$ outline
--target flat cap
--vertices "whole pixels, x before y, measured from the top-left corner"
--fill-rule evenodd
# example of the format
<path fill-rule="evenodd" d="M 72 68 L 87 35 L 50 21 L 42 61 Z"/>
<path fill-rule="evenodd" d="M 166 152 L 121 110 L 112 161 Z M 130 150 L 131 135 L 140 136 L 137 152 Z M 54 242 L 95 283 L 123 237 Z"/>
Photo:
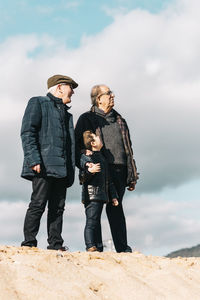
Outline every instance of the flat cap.
<path fill-rule="evenodd" d="M 61 75 L 55 75 L 51 77 L 47 80 L 47 83 L 48 89 L 58 84 L 62 84 L 63 83 L 72 85 L 73 89 L 77 88 L 78 86 L 78 84 L 71 78 L 67 76 Z"/>

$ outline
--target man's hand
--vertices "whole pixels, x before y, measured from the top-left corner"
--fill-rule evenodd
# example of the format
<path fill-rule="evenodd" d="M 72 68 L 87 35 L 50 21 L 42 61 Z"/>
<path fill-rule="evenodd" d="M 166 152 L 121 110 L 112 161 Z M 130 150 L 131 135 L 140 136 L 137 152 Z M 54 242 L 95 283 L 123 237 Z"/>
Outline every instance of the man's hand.
<path fill-rule="evenodd" d="M 88 166 L 88 170 L 90 173 L 94 173 L 101 172 L 101 170 L 100 163 L 95 164 L 91 163 L 87 163 L 86 166 Z"/>
<path fill-rule="evenodd" d="M 118 206 L 119 204 L 118 200 L 116 199 L 118 198 L 113 198 L 112 201 L 112 205 L 114 206 Z"/>
<path fill-rule="evenodd" d="M 41 169 L 40 164 L 38 164 L 30 168 L 32 169 L 32 170 L 38 173 L 42 172 L 41 171 Z"/>
<path fill-rule="evenodd" d="M 126 189 L 130 191 L 136 190 L 135 189 L 136 182 L 132 182 L 128 185 L 130 186 Z"/>

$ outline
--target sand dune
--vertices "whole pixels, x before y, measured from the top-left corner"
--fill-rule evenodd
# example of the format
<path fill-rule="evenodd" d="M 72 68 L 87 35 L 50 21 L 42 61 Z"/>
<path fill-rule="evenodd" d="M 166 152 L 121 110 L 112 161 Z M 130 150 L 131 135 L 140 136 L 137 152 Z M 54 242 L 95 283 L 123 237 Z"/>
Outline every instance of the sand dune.
<path fill-rule="evenodd" d="M 67 252 L 63 253 L 56 251 L 43 250 L 34 248 L 0 246 L 0 300 L 16 300 L 14 299 L 26 300 L 38 299 L 45 300 L 69 300 L 80 299 L 95 300 L 99 299 L 130 300 L 179 299 L 200 299 L 200 258 L 176 258 L 172 259 L 163 257 L 147 256 L 137 252 L 119 254 L 110 252 L 100 253 Z"/>

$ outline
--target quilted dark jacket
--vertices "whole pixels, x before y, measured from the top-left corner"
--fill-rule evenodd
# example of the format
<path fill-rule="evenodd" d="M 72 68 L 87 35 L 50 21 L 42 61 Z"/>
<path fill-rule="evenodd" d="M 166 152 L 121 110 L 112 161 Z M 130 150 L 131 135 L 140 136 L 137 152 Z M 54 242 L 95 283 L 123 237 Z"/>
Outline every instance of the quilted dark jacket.
<path fill-rule="evenodd" d="M 80 182 L 83 184 L 82 189 L 82 201 L 83 203 L 87 203 L 89 201 L 98 201 L 106 203 L 110 202 L 109 201 L 109 199 L 118 198 L 118 196 L 114 185 L 111 180 L 109 173 L 108 165 L 105 158 L 104 157 L 101 153 L 100 151 L 94 151 L 92 155 L 90 155 L 85 161 L 85 156 L 83 153 L 81 160 L 82 167 L 86 161 L 89 161 L 96 164 L 96 163 L 100 163 L 101 169 L 101 171 L 97 173 L 93 174 L 89 172 L 88 173 L 87 167 L 84 167 L 80 172 L 79 179 L 80 177 Z"/>
<path fill-rule="evenodd" d="M 37 174 L 30 168 L 35 165 L 41 164 L 41 174 L 38 176 L 49 176 L 59 178 L 67 177 L 66 180 L 66 186 L 68 187 L 72 185 L 74 180 L 75 158 L 75 143 L 73 122 L 72 115 L 67 110 L 70 108 L 63 104 L 62 99 L 54 97 L 52 94 L 48 93 L 45 97 L 40 96 L 38 97 L 34 97 L 30 99 L 26 108 L 22 122 L 21 133 L 22 145 L 24 152 L 24 162 L 21 177 L 31 180 Z"/>

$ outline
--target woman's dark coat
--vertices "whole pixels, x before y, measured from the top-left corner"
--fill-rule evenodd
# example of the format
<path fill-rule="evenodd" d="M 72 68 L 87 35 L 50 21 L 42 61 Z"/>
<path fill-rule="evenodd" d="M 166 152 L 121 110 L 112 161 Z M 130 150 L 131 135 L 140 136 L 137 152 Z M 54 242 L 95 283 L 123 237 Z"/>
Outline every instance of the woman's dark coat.
<path fill-rule="evenodd" d="M 76 126 L 75 130 L 76 150 L 76 165 L 81 169 L 80 159 L 82 151 L 85 147 L 83 141 L 83 132 L 87 130 L 91 130 L 95 133 L 102 135 L 101 129 L 105 123 L 105 119 L 95 113 L 94 107 L 92 107 L 91 110 L 81 115 L 78 120 Z M 133 158 L 133 154 L 132 145 L 131 141 L 128 127 L 126 121 L 121 116 L 118 112 L 113 109 L 113 111 L 116 117 L 116 120 L 120 127 L 126 155 L 127 161 L 127 186 L 133 182 L 137 183 L 138 175 L 135 161 Z M 103 147 L 102 152 L 105 151 Z M 115 137 L 110 137 L 113 138 Z"/>

